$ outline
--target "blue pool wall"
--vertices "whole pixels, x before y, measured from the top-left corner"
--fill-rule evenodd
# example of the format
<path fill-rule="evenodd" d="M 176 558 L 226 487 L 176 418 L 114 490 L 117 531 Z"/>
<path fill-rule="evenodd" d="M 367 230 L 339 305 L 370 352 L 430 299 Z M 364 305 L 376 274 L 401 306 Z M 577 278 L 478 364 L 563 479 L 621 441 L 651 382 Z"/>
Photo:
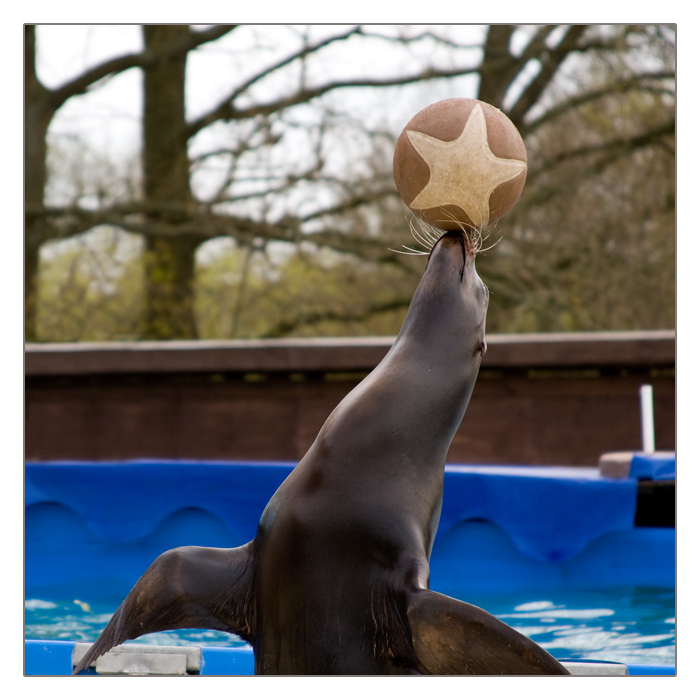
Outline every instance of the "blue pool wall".
<path fill-rule="evenodd" d="M 183 545 L 237 547 L 253 538 L 262 509 L 294 465 L 289 463 L 241 463 L 141 460 L 126 462 L 77 462 L 27 463 L 25 479 L 25 584 L 28 594 L 40 596 L 43 590 L 76 596 L 98 584 L 120 596 L 126 593 L 147 567 L 164 550 Z M 442 515 L 431 558 L 431 587 L 446 593 L 466 588 L 501 593 L 540 586 L 643 585 L 675 586 L 675 530 L 671 528 L 635 528 L 636 479 L 601 479 L 596 469 L 574 468 L 491 467 L 447 465 Z"/>
<path fill-rule="evenodd" d="M 148 566 L 164 550 L 183 545 L 237 547 L 253 538 L 263 507 L 294 466 L 289 463 L 258 463 L 137 460 L 126 462 L 75 462 L 27 463 L 25 473 L 25 593 L 27 598 L 82 598 L 99 587 L 100 594 L 121 600 Z M 634 527 L 637 479 L 602 479 L 596 469 L 574 468 L 493 467 L 450 465 L 445 469 L 445 489 L 442 515 L 431 558 L 431 588 L 450 595 L 464 592 L 506 594 L 541 587 L 581 588 L 622 585 L 675 587 L 675 528 Z M 25 641 L 25 675 L 69 675 L 73 642 L 29 640 Z M 245 648 L 203 648 L 203 673 L 214 675 L 248 675 L 253 669 L 252 650 Z M 629 666 L 629 675 L 674 675 L 673 666 Z"/>

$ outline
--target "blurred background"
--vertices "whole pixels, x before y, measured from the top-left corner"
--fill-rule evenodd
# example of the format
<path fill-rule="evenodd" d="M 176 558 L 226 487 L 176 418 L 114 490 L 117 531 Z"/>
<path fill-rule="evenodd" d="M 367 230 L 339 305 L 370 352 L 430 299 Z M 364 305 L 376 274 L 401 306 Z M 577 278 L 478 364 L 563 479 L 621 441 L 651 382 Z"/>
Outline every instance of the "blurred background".
<path fill-rule="evenodd" d="M 502 109 L 521 131 L 529 154 L 528 180 L 518 206 L 492 228 L 477 267 L 491 292 L 487 332 L 506 333 L 671 329 L 675 328 L 675 25 L 381 25 L 353 26 L 25 25 L 25 338 L 31 342 L 266 338 L 390 335 L 397 333 L 425 261 L 390 251 L 410 243 L 409 212 L 396 193 L 392 171 L 393 148 L 401 129 L 417 111 L 438 100 L 456 96 L 480 98 Z"/>
<path fill-rule="evenodd" d="M 461 463 L 595 465 L 603 452 L 641 449 L 639 386 L 653 386 L 656 449 L 675 450 L 675 217 L 676 25 L 214 25 L 25 25 L 25 458 L 29 460 L 130 458 L 299 460 L 334 407 L 384 356 L 401 324 L 425 264 L 425 258 L 392 252 L 411 244 L 411 213 L 396 193 L 392 169 L 396 138 L 415 113 L 437 101 L 455 96 L 479 98 L 504 110 L 522 133 L 529 153 L 528 180 L 518 205 L 489 230 L 476 267 L 490 290 L 486 353 L 467 416 L 456 435 L 447 459 Z"/>

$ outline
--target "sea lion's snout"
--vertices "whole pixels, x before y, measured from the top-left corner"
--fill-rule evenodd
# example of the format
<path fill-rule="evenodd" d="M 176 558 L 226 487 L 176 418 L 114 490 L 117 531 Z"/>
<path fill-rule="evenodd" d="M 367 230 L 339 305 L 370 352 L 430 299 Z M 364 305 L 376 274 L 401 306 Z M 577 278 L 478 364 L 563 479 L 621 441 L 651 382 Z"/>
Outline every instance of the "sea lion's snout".
<path fill-rule="evenodd" d="M 475 230 L 468 229 L 465 231 L 461 230 L 447 231 L 436 241 L 431 251 L 426 268 L 426 273 L 433 281 L 434 286 L 446 288 L 458 286 L 462 291 L 462 298 L 476 302 L 476 306 L 484 310 L 488 307 L 489 297 L 489 291 L 479 276 L 476 270 L 475 262 L 479 247 L 479 235 Z"/>
<path fill-rule="evenodd" d="M 426 269 L 430 267 L 444 267 L 459 272 L 460 278 L 464 277 L 465 270 L 468 264 L 473 261 L 476 252 L 472 253 L 468 235 L 459 230 L 445 232 L 435 243 L 430 253 Z M 447 273 L 447 269 L 443 270 Z"/>

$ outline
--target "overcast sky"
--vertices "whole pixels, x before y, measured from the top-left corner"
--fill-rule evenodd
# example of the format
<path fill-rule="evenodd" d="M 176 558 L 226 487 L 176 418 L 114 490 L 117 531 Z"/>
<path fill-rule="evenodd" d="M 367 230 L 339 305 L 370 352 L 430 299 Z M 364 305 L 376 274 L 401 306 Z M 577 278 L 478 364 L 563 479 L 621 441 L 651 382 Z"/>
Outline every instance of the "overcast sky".
<path fill-rule="evenodd" d="M 246 70 L 258 70 L 263 63 L 273 63 L 275 58 L 291 52 L 295 41 L 294 31 L 286 27 L 258 25 L 236 31 L 191 53 L 188 58 L 187 101 L 188 118 L 195 117 L 214 105 L 239 81 Z M 134 69 L 110 79 L 86 95 L 72 98 L 58 112 L 51 125 L 51 133 L 55 135 L 78 134 L 104 152 L 115 157 L 138 147 L 140 135 L 139 117 L 141 110 L 141 71 Z M 56 25 L 39 27 L 37 35 L 37 69 L 40 79 L 50 88 L 56 87 L 107 59 L 141 49 L 142 44 L 140 27 L 136 25 Z M 310 83 L 322 79 L 320 71 L 341 78 L 352 78 L 365 75 L 376 77 L 393 77 L 410 71 L 412 67 L 405 58 L 415 53 L 414 63 L 417 67 L 428 53 L 437 53 L 433 44 L 415 45 L 410 52 L 398 51 L 393 47 L 375 41 L 367 51 L 369 42 L 354 38 L 323 49 L 323 60 L 309 62 Z M 366 122 L 382 123 L 382 117 L 392 118 L 392 105 L 383 103 L 378 95 L 375 109 L 357 104 L 356 113 Z M 478 44 L 483 34 L 483 27 L 462 26 L 451 29 L 461 39 Z M 333 94 L 333 99 L 346 108 L 353 108 L 353 100 L 358 100 L 347 89 Z M 475 95 L 477 80 L 472 77 L 461 79 L 459 90 L 466 96 Z M 342 27 L 316 26 L 311 31 L 320 36 L 341 33 Z M 280 94 L 285 85 L 274 86 L 274 77 L 265 81 L 270 95 L 276 88 Z M 432 85 L 422 89 L 428 95 L 440 89 Z M 467 52 L 461 52 L 460 61 L 472 60 Z M 398 112 L 407 121 L 414 114 Z M 391 126 L 398 131 L 404 125 L 394 122 Z M 256 57 L 246 63 L 246 52 Z M 474 65 L 478 60 L 478 52 L 473 52 Z M 407 96 L 411 93 L 411 87 L 402 90 Z M 289 77 L 281 74 L 279 81 Z"/>

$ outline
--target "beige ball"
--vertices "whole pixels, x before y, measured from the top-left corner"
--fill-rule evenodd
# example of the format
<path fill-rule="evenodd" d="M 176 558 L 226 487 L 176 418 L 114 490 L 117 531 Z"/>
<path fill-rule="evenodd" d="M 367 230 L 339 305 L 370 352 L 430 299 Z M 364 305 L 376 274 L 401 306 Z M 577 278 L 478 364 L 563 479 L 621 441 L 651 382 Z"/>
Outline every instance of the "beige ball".
<path fill-rule="evenodd" d="M 421 219 L 443 230 L 459 229 L 463 225 L 482 228 L 502 217 L 515 205 L 523 189 L 527 174 L 527 155 L 523 141 L 517 129 L 506 115 L 491 105 L 475 99 L 453 98 L 436 103 L 422 110 L 411 119 L 398 138 L 394 156 L 394 176 L 398 192 L 410 209 Z"/>

